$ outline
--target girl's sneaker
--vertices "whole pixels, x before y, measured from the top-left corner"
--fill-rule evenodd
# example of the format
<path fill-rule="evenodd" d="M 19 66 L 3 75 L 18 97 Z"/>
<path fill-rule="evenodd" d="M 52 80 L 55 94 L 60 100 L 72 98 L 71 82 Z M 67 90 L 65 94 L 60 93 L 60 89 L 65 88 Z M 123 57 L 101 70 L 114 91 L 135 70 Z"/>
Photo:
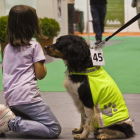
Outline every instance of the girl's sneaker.
<path fill-rule="evenodd" d="M 14 113 L 10 110 L 8 106 L 1 104 L 0 105 L 0 134 L 4 133 L 8 131 L 9 131 L 9 129 L 8 125 L 9 121 L 15 118 L 15 117 Z"/>

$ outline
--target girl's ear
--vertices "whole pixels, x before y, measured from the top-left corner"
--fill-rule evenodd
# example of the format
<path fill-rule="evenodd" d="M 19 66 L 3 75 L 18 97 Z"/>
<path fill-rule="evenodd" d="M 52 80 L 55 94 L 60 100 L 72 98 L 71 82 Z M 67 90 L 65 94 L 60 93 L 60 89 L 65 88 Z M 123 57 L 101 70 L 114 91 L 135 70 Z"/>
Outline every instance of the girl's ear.
<path fill-rule="evenodd" d="M 76 72 L 84 70 L 84 68 L 85 68 L 83 63 L 86 58 L 90 56 L 90 52 L 89 47 L 85 42 L 84 44 L 80 43 L 76 42 L 78 43 L 74 43 L 70 45 L 69 46 L 67 49 L 67 54 L 68 68 L 71 72 L 72 71 Z"/>

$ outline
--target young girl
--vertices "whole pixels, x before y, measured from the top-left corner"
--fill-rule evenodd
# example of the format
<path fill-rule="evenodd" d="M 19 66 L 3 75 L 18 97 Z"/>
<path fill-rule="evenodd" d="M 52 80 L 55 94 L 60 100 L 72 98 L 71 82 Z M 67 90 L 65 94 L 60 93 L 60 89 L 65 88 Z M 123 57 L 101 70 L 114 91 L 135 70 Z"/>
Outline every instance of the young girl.
<path fill-rule="evenodd" d="M 4 96 L 8 105 L 10 109 L 6 106 L 0 104 L 0 133 L 3 133 L 9 130 L 22 134 L 26 134 L 34 136 L 38 136 L 44 138 L 55 138 L 59 136 L 61 131 L 61 128 L 59 123 L 54 115 L 51 111 L 49 107 L 43 101 L 40 95 L 39 89 L 37 85 L 37 79 L 42 80 L 46 75 L 47 71 L 45 65 L 44 67 L 45 57 L 43 51 L 39 43 L 31 40 L 35 32 L 37 33 L 40 38 L 46 38 L 41 34 L 38 22 L 38 18 L 35 9 L 31 7 L 23 5 L 17 5 L 12 7 L 9 13 L 7 33 L 7 39 L 9 43 L 6 47 L 3 54 L 3 78 Z M 14 114 L 11 114 L 13 110 Z"/>

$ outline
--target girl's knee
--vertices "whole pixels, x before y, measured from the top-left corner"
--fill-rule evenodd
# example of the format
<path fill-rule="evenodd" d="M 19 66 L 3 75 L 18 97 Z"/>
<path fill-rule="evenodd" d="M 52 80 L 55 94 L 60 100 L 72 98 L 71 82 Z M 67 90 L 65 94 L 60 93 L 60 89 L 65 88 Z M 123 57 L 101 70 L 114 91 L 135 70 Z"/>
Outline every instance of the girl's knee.
<path fill-rule="evenodd" d="M 54 126 L 52 127 L 54 128 L 50 128 L 51 133 L 50 131 L 51 135 L 50 133 L 50 138 L 56 138 L 60 135 L 61 131 L 61 126 L 60 125 L 56 125 Z"/>

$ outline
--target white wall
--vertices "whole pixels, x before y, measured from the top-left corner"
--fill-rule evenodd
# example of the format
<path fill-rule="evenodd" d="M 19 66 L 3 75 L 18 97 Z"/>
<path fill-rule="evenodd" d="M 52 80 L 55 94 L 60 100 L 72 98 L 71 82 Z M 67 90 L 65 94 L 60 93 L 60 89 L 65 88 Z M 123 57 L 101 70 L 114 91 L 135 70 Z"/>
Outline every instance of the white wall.
<path fill-rule="evenodd" d="M 2 16 L 6 14 L 5 5 L 5 1 L 4 0 L 0 0 L 0 16 Z"/>
<path fill-rule="evenodd" d="M 52 18 L 54 17 L 54 8 L 53 10 L 54 5 L 53 0 L 37 0 L 37 15 L 41 18 L 45 17 Z"/>
<path fill-rule="evenodd" d="M 132 8 L 131 5 L 131 1 L 133 0 L 125 0 L 124 3 L 125 1 L 125 6 L 124 4 L 125 10 L 125 23 L 129 21 L 131 19 L 136 15 L 136 8 Z M 80 10 L 84 12 L 84 21 L 85 27 L 84 32 L 86 32 L 87 18 L 87 0 L 75 0 L 75 8 Z M 140 31 L 138 27 L 137 21 L 131 25 L 121 32 L 138 32 Z M 89 26 L 91 34 L 93 31 L 91 22 L 88 24 L 91 26 Z M 92 20 L 90 10 L 90 5 L 89 8 L 89 20 Z M 105 30 L 105 32 L 112 32 L 113 30 L 113 33 L 116 29 L 112 30 Z"/>
<path fill-rule="evenodd" d="M 125 22 L 127 22 L 133 18 L 135 15 L 136 17 L 137 12 L 136 14 L 136 8 L 132 8 L 131 5 L 131 1 L 133 0 L 125 0 Z M 129 32 L 139 32 L 140 30 L 139 30 L 137 21 L 135 22 L 128 27 L 127 30 Z"/>
<path fill-rule="evenodd" d="M 0 0 L 0 16 L 4 15 L 8 15 L 10 9 L 15 5 L 24 4 L 24 5 L 28 5 L 34 7 L 37 11 L 38 18 L 39 17 L 43 18 L 44 17 L 53 18 L 57 20 L 59 22 L 61 30 L 59 36 L 68 34 L 68 22 L 67 17 L 68 19 L 67 14 L 67 0 L 61 0 L 62 16 L 62 17 L 60 20 L 58 17 L 58 5 L 57 0 Z"/>
<path fill-rule="evenodd" d="M 9 11 L 11 8 L 12 7 L 15 5 L 20 5 L 21 4 L 31 6 L 35 8 L 36 10 L 36 4 L 37 6 L 36 1 L 37 0 L 5 0 L 5 5 L 6 15 L 8 15 Z"/>
<path fill-rule="evenodd" d="M 59 1 L 55 0 L 37 0 L 37 13 L 39 17 L 46 17 L 53 18 L 57 20 L 60 26 L 61 30 L 60 31 L 60 35 L 59 33 L 58 38 L 59 36 L 68 34 L 68 27 L 67 12 L 67 0 L 61 0 L 61 7 L 62 13 L 62 17 L 60 20 L 58 17 L 58 4 L 57 2 Z M 55 40 L 57 38 L 56 36 Z"/>
<path fill-rule="evenodd" d="M 54 17 L 59 23 L 61 28 L 61 32 L 60 32 L 59 36 L 63 35 L 67 35 L 68 33 L 68 19 L 67 4 L 67 0 L 61 0 L 61 4 L 62 16 L 61 17 L 63 18 L 58 18 L 58 14 L 57 7 L 58 9 L 57 0 L 54 0 Z"/>

